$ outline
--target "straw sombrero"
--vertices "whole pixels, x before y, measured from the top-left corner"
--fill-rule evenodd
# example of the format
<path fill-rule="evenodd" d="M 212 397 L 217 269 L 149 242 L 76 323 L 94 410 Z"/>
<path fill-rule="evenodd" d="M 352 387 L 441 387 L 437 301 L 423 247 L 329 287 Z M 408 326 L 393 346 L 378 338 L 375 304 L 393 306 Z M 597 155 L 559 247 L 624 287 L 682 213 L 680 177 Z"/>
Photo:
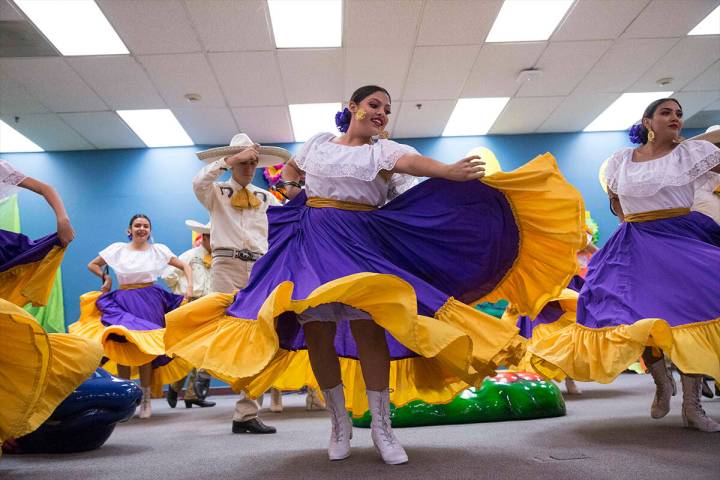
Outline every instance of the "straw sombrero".
<path fill-rule="evenodd" d="M 245 133 L 239 133 L 234 136 L 228 146 L 213 148 L 195 153 L 199 159 L 207 162 L 211 162 L 234 155 L 255 144 Z M 290 152 L 284 148 L 268 146 L 260 146 L 258 163 L 257 168 L 263 168 L 286 162 L 291 158 Z"/>
<path fill-rule="evenodd" d="M 210 234 L 211 225 L 210 222 L 203 224 L 194 220 L 186 220 L 185 225 L 192 231 L 196 232 L 200 234 Z"/>
<path fill-rule="evenodd" d="M 691 138 L 688 140 L 705 140 L 716 145 L 720 147 L 720 130 L 717 126 L 709 127 L 706 132 Z"/>

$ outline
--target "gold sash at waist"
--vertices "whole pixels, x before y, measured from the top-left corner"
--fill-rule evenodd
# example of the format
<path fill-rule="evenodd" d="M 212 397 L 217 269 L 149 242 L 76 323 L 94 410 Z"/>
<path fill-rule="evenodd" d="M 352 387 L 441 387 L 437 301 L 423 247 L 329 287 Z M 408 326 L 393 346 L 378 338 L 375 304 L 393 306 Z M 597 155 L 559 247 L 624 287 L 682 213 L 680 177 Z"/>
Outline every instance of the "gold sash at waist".
<path fill-rule="evenodd" d="M 631 223 L 644 222 L 656 220 L 667 219 L 686 215 L 690 213 L 690 208 L 675 208 L 674 209 L 670 209 L 650 211 L 631 214 L 625 214 L 624 220 Z"/>
<path fill-rule="evenodd" d="M 145 282 L 147 283 L 142 283 L 124 284 L 119 287 L 122 290 L 127 290 L 138 289 L 148 287 L 154 285 L 154 282 Z"/>
<path fill-rule="evenodd" d="M 374 206 L 360 203 L 317 197 L 311 197 L 306 200 L 306 206 L 317 208 L 332 208 L 351 211 L 372 211 L 378 208 Z"/>

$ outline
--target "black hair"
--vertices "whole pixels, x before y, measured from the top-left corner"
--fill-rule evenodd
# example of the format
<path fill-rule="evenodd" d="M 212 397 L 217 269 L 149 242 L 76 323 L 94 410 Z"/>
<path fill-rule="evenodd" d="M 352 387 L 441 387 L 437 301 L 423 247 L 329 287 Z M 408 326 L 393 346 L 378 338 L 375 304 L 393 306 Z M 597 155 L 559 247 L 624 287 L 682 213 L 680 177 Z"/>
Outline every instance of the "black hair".
<path fill-rule="evenodd" d="M 682 107 L 678 100 L 674 98 L 662 98 L 654 101 L 647 106 L 644 112 L 641 120 L 634 134 L 643 145 L 648 142 L 648 130 L 643 124 L 642 120 L 646 118 L 651 119 L 659 106 L 663 103 L 668 101 L 672 101 L 676 103 L 682 111 Z"/>
<path fill-rule="evenodd" d="M 391 101 L 391 97 L 389 93 L 385 88 L 375 85 L 367 85 L 356 89 L 349 100 L 357 104 L 370 95 L 374 93 L 379 91 L 385 93 Z"/>
<path fill-rule="evenodd" d="M 141 218 L 146 219 L 150 225 L 151 229 L 152 228 L 152 224 L 150 219 L 147 215 L 140 213 L 139 213 L 132 216 L 129 222 L 128 228 L 132 228 L 133 223 L 135 219 Z"/>

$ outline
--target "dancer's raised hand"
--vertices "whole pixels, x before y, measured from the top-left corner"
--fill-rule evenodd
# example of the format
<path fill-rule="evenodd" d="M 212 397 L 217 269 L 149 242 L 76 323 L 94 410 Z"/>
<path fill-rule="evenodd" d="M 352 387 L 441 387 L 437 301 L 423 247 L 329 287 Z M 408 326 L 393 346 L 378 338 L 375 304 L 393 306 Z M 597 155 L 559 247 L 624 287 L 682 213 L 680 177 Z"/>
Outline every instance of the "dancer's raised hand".
<path fill-rule="evenodd" d="M 480 179 L 485 175 L 484 163 L 479 155 L 474 155 L 462 159 L 455 163 L 447 165 L 446 172 L 442 177 L 449 180 L 456 181 L 464 181 Z"/>

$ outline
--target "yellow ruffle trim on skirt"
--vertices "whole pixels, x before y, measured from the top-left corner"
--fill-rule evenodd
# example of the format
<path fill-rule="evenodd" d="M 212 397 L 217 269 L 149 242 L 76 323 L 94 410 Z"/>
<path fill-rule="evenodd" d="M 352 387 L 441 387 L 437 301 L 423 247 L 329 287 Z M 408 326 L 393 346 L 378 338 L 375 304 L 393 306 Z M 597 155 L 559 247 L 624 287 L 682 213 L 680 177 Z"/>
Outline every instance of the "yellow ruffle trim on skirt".
<path fill-rule="evenodd" d="M 511 368 L 517 371 L 534 371 L 530 360 L 532 356 L 529 350 L 530 346 L 575 323 L 576 319 L 577 300 L 579 293 L 566 287 L 558 298 L 551 300 L 557 302 L 564 313 L 555 321 L 551 323 L 542 323 L 533 327 L 532 336 L 527 342 L 528 350 L 521 360 L 516 365 L 512 365 Z M 513 305 L 509 305 L 501 319 L 512 325 L 517 325 L 519 315 Z M 564 375 L 560 374 L 554 378 L 560 380 L 564 379 Z"/>
<path fill-rule="evenodd" d="M 112 373 L 117 374 L 116 364 L 137 367 L 144 365 L 153 361 L 157 356 L 166 354 L 164 339 L 165 328 L 150 330 L 131 330 L 119 325 L 106 326 L 101 323 L 102 312 L 96 307 L 96 302 L 103 292 L 93 291 L 80 296 L 80 317 L 78 321 L 69 326 L 70 333 L 97 341 L 102 345 L 104 355 L 114 363 L 107 362 L 103 367 Z M 171 383 L 183 378 L 192 369 L 191 365 L 179 359 L 159 368 L 153 370 L 153 385 Z M 113 334 L 123 337 L 128 341 L 122 343 L 108 338 Z M 137 369 L 131 369 L 135 375 Z"/>
<path fill-rule="evenodd" d="M 519 314 L 535 318 L 546 303 L 559 296 L 578 270 L 577 252 L 585 246 L 587 239 L 584 231 L 585 209 L 581 194 L 563 177 L 553 156 L 546 152 L 512 172 L 499 172 L 481 180 L 486 184 L 501 191 L 510 203 L 519 229 L 520 240 L 518 257 L 509 271 L 492 292 L 471 303 L 475 305 L 484 302 L 496 302 L 502 299 L 511 300 Z"/>
<path fill-rule="evenodd" d="M 0 298 L 20 306 L 31 303 L 35 306 L 43 306 L 47 304 L 50 296 L 57 271 L 62 262 L 65 251 L 64 247 L 54 246 L 44 258 L 35 262 L 19 265 L 0 273 Z"/>
<path fill-rule="evenodd" d="M 533 342 L 529 349 L 532 354 L 531 363 L 534 370 L 546 377 L 556 379 L 566 375 L 580 381 L 593 381 L 608 384 L 639 358 L 646 347 L 661 348 L 681 372 L 689 374 L 702 374 L 720 379 L 720 318 L 708 321 L 672 327 L 665 320 L 654 318 L 640 320 L 630 325 L 593 329 L 577 324 L 573 324 L 540 340 Z"/>
<path fill-rule="evenodd" d="M 251 397 L 258 396 L 271 386 L 287 389 L 307 385 L 317 387 L 305 351 L 289 352 L 280 348 L 275 328 L 275 318 L 285 312 L 301 313 L 307 309 L 321 304 L 339 302 L 368 313 L 376 323 L 421 357 L 391 361 L 391 400 L 398 406 L 417 399 L 432 403 L 445 403 L 469 385 L 479 385 L 484 377 L 493 373 L 496 367 L 516 363 L 524 354 L 524 340 L 517 335 L 518 329 L 451 298 L 436 313 L 434 318 L 418 315 L 416 308 L 417 301 L 413 287 L 398 277 L 386 274 L 358 273 L 326 283 L 301 300 L 292 300 L 293 282 L 283 282 L 269 295 L 260 310 L 257 319 L 242 319 L 226 316 L 225 311 L 233 302 L 234 295 L 215 293 L 166 314 L 165 342 L 168 354 L 179 357 L 229 383 L 237 390 L 246 390 Z M 367 409 L 359 363 L 351 359 L 341 359 L 342 373 L 346 388 L 355 388 L 347 394 L 348 408 L 356 415 L 362 415 Z"/>
<path fill-rule="evenodd" d="M 103 353 L 99 343 L 69 334 L 47 334 L 29 313 L 10 302 L 0 299 L 0 385 L 0 440 L 19 437 L 35 430 L 51 415 L 54 410 L 76 387 L 89 378 L 98 366 Z"/>

